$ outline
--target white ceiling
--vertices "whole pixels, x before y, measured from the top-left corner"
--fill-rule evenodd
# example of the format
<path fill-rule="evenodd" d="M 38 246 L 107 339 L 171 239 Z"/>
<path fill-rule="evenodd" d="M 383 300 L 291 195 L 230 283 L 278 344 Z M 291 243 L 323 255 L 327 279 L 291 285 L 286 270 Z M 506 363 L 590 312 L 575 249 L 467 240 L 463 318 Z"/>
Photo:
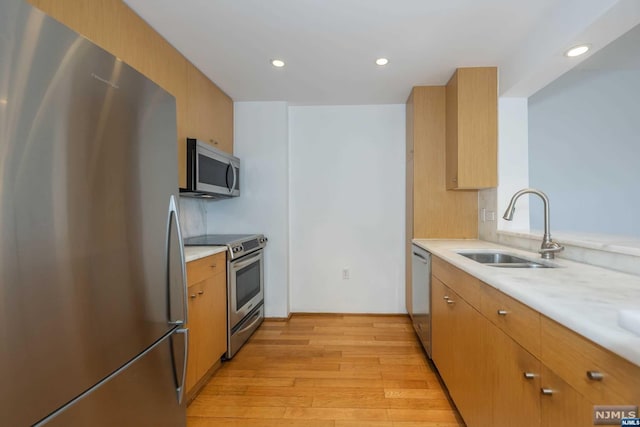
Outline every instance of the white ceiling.
<path fill-rule="evenodd" d="M 413 85 L 444 85 L 457 66 L 503 66 L 517 57 L 519 47 L 531 42 L 532 37 L 544 30 L 547 21 L 553 20 L 560 4 L 594 4 L 599 8 L 596 15 L 617 1 L 613 0 L 258 0 L 125 0 L 129 5 L 235 101 L 284 101 L 300 105 L 335 104 L 373 104 L 404 103 Z M 288 64 L 282 70 L 270 66 L 271 58 L 281 58 Z M 391 61 L 386 67 L 375 66 L 374 60 L 382 55 Z"/>

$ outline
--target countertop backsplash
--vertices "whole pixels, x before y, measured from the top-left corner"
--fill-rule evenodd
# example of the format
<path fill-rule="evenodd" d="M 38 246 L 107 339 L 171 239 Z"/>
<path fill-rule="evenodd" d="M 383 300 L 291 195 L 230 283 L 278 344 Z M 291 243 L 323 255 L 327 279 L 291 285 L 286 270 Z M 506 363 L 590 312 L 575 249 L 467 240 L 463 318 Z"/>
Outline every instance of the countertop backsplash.
<path fill-rule="evenodd" d="M 186 197 L 180 197 L 179 206 L 179 212 L 181 229 L 183 238 L 187 238 L 206 234 L 207 230 L 206 223 L 207 212 L 206 209 L 205 200 Z"/>
<path fill-rule="evenodd" d="M 614 236 L 605 237 L 586 233 L 563 233 L 562 231 L 554 230 L 552 221 L 551 226 L 551 234 L 553 238 L 566 248 L 563 252 L 557 253 L 556 257 L 597 266 L 634 275 L 640 275 L 640 245 L 637 240 L 633 241 L 625 241 L 624 237 Z M 498 229 L 498 224 L 501 219 L 504 210 L 497 206 L 497 194 L 496 189 L 479 190 L 479 198 L 478 239 L 534 252 L 539 250 L 542 238 L 542 231 L 516 230 L 504 230 Z M 485 215 L 484 222 L 482 212 L 484 208 Z M 553 219 L 553 207 L 550 215 Z M 495 212 L 495 217 L 491 216 L 491 212 Z"/>

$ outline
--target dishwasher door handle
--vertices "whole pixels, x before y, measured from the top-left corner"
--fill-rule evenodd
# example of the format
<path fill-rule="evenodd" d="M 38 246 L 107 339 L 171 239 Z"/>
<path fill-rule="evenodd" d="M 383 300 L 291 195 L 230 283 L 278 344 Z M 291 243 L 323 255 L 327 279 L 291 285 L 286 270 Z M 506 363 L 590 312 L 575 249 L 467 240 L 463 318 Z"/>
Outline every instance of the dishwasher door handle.
<path fill-rule="evenodd" d="M 413 252 L 413 255 L 419 258 L 420 258 L 421 262 L 424 262 L 422 263 L 426 264 L 428 263 L 428 259 L 423 255 L 419 253 L 415 252 Z"/>

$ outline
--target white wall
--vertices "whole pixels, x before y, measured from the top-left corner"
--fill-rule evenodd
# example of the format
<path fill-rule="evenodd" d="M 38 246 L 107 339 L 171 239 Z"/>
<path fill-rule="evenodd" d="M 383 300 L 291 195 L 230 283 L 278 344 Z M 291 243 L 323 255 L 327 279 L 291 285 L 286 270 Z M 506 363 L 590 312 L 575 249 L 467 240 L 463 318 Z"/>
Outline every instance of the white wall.
<path fill-rule="evenodd" d="M 527 98 L 499 98 L 499 136 L 498 163 L 499 185 L 497 193 L 497 229 L 502 230 L 529 230 L 529 196 L 525 195 L 518 200 L 513 220 L 509 221 L 504 220 L 502 216 L 514 193 L 529 186 L 528 147 L 528 113 Z"/>
<path fill-rule="evenodd" d="M 513 221 L 505 221 L 502 216 L 513 194 L 517 191 L 529 187 L 528 164 L 528 115 L 527 98 L 508 98 L 500 97 L 498 105 L 498 187 L 479 191 L 478 197 L 479 209 L 478 230 L 480 239 L 489 241 L 500 242 L 501 237 L 496 230 L 508 230 L 529 231 L 529 196 L 525 195 L 518 200 Z"/>
<path fill-rule="evenodd" d="M 241 197 L 226 200 L 207 202 L 207 233 L 263 233 L 269 240 L 265 253 L 265 316 L 270 317 L 286 317 L 289 313 L 289 234 L 288 133 L 288 119 L 287 104 L 283 102 L 243 102 L 234 104 L 234 154 L 241 159 Z"/>
<path fill-rule="evenodd" d="M 404 313 L 404 242 L 405 156 L 405 105 L 372 106 L 337 106 L 293 107 L 289 108 L 290 144 L 290 186 L 291 312 Z M 350 280 L 342 280 L 342 268 L 350 268 Z"/>

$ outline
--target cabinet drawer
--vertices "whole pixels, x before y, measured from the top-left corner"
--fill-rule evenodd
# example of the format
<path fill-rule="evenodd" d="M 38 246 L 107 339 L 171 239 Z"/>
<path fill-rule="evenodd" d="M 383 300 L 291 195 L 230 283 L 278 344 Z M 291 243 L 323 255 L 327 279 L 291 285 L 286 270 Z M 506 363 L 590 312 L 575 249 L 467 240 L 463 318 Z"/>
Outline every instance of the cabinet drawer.
<path fill-rule="evenodd" d="M 483 285 L 481 281 L 446 262 L 434 256 L 432 259 L 432 274 L 442 281 L 447 286 L 457 293 L 475 308 L 479 307 L 480 301 L 480 287 Z"/>
<path fill-rule="evenodd" d="M 595 404 L 607 404 L 636 405 L 640 404 L 640 367 L 629 362 L 555 322 L 541 315 L 541 356 L 543 363 L 574 388 Z M 589 378 L 589 372 L 601 374 L 601 380 Z"/>
<path fill-rule="evenodd" d="M 226 252 L 222 252 L 217 254 L 198 259 L 187 263 L 187 280 L 188 286 L 193 285 L 217 274 L 226 272 Z"/>
<path fill-rule="evenodd" d="M 480 310 L 483 315 L 504 331 L 512 338 L 536 357 L 540 356 L 540 317 L 539 313 L 499 291 L 489 285 L 482 283 L 481 294 Z"/>

